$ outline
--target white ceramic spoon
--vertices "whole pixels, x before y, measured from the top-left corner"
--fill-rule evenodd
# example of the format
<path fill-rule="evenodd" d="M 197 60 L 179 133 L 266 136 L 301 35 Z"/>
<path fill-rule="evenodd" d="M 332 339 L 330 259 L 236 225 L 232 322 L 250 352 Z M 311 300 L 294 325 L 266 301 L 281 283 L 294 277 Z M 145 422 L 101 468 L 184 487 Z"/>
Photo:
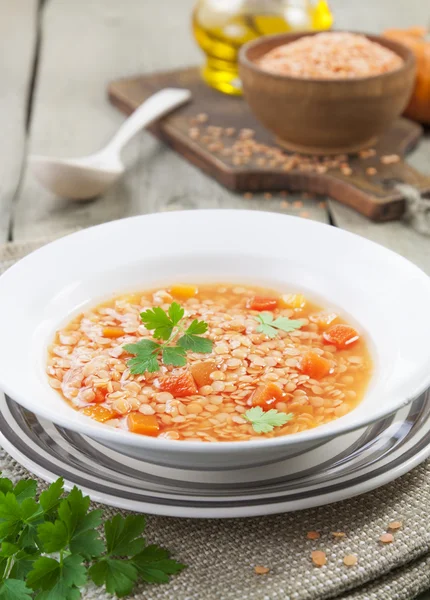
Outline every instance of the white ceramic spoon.
<path fill-rule="evenodd" d="M 123 174 L 125 169 L 120 157 L 120 153 L 125 144 L 141 129 L 190 99 L 191 95 L 190 90 L 182 89 L 167 88 L 156 93 L 145 101 L 123 124 L 113 138 L 105 148 L 98 152 L 89 156 L 75 159 L 65 159 L 36 155 L 30 156 L 29 163 L 34 175 L 43 186 L 58 196 L 78 200 L 88 200 L 103 193 Z"/>

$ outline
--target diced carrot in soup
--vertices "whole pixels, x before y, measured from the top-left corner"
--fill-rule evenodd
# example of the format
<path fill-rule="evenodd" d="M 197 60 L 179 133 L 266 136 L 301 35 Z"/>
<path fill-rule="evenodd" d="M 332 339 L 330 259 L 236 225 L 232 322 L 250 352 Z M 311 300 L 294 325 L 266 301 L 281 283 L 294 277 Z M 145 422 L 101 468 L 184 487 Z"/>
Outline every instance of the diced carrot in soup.
<path fill-rule="evenodd" d="M 125 335 L 125 334 L 124 330 L 120 327 L 108 326 L 110 327 L 104 327 L 102 333 L 103 337 L 108 338 L 115 339 Z"/>
<path fill-rule="evenodd" d="M 160 390 L 163 391 L 170 392 L 175 397 L 185 397 L 191 395 L 197 394 L 198 392 L 194 378 L 188 370 L 178 372 L 174 372 L 161 378 L 159 384 Z"/>
<path fill-rule="evenodd" d="M 156 415 L 145 415 L 141 413 L 134 412 L 128 415 L 127 419 L 127 423 L 128 427 L 131 432 L 149 436 L 157 436 L 160 430 L 160 427 Z"/>
<path fill-rule="evenodd" d="M 269 383 L 258 386 L 251 396 L 252 406 L 260 406 L 264 410 L 269 410 L 272 408 L 274 408 L 277 402 L 283 401 L 283 394 L 281 389 L 276 384 L 272 383 Z"/>
<path fill-rule="evenodd" d="M 319 328 L 323 330 L 327 329 L 330 325 L 334 324 L 334 322 L 339 316 L 335 313 L 327 313 L 322 312 L 310 315 L 309 320 L 314 323 L 318 325 Z"/>
<path fill-rule="evenodd" d="M 270 311 L 275 310 L 278 306 L 278 299 L 274 298 L 259 296 L 254 296 L 249 303 L 248 307 L 252 310 L 263 311 Z"/>
<path fill-rule="evenodd" d="M 280 301 L 281 307 L 286 308 L 299 309 L 303 308 L 306 304 L 306 300 L 303 294 L 287 294 L 282 296 Z"/>
<path fill-rule="evenodd" d="M 196 383 L 198 388 L 200 388 L 206 385 L 211 385 L 212 381 L 209 375 L 216 370 L 216 364 L 212 361 L 206 361 L 200 363 L 194 364 L 190 366 L 190 371 Z"/>
<path fill-rule="evenodd" d="M 331 326 L 326 332 L 323 333 L 323 338 L 325 343 L 333 345 L 342 350 L 348 348 L 359 340 L 359 334 L 352 326 L 341 324 Z"/>
<path fill-rule="evenodd" d="M 88 406 L 82 409 L 81 411 L 83 414 L 103 423 L 114 418 L 118 416 L 116 412 L 101 406 L 97 406 L 91 405 L 93 406 Z"/>
<path fill-rule="evenodd" d="M 183 299 L 183 300 L 191 298 L 195 296 L 198 292 L 197 286 L 187 285 L 175 285 L 170 288 L 171 295 L 178 299 Z"/>
<path fill-rule="evenodd" d="M 99 387 L 93 389 L 95 396 L 94 400 L 91 402 L 96 403 L 101 403 L 105 402 L 106 396 L 108 392 L 106 388 L 107 387 Z"/>
<path fill-rule="evenodd" d="M 303 357 L 300 364 L 300 369 L 304 374 L 308 375 L 313 379 L 320 379 L 328 375 L 333 372 L 333 367 L 331 362 L 318 354 L 309 350 Z"/>

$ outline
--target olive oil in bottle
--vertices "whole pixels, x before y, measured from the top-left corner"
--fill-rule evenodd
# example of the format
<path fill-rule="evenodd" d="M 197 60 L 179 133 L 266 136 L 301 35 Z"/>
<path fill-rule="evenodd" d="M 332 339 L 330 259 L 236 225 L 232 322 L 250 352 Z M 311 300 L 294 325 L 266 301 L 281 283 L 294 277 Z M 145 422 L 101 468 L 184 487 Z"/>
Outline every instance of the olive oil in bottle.
<path fill-rule="evenodd" d="M 306 30 L 327 30 L 332 26 L 333 18 L 326 0 L 199 0 L 193 14 L 193 30 L 196 41 L 206 56 L 206 63 L 202 70 L 203 79 L 211 86 L 227 94 L 240 95 L 241 91 L 237 61 L 239 48 L 245 43 L 263 35 Z"/>

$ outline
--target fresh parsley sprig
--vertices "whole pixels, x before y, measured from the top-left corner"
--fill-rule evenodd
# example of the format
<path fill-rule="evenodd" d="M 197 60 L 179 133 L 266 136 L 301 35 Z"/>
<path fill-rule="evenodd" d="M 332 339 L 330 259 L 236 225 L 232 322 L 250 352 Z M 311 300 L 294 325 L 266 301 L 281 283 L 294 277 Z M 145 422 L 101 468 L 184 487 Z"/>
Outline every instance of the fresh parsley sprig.
<path fill-rule="evenodd" d="M 277 409 L 271 409 L 268 411 L 264 411 L 259 405 L 246 411 L 243 415 L 245 419 L 251 423 L 253 428 L 256 433 L 270 433 L 275 427 L 284 425 L 295 416 L 291 413 L 287 414 L 276 410 Z"/>
<path fill-rule="evenodd" d="M 69 494 L 64 495 L 63 479 L 59 479 L 37 497 L 37 483 L 33 480 L 22 480 L 15 485 L 8 479 L 0 478 L 0 600 L 79 600 L 81 596 L 80 588 L 91 579 L 97 586 L 105 585 L 108 592 L 121 597 L 129 594 L 139 580 L 151 583 L 162 583 L 169 580 L 169 576 L 182 570 L 185 566 L 169 557 L 168 551 L 155 545 L 148 545 L 142 536 L 145 526 L 145 516 L 116 516 L 104 523 L 104 541 L 98 529 L 102 522 L 102 510 L 90 510 L 90 498 L 74 487 Z"/>
<path fill-rule="evenodd" d="M 288 333 L 301 328 L 304 324 L 302 320 L 291 320 L 286 317 L 278 317 L 277 319 L 273 319 L 272 313 L 268 312 L 262 312 L 255 317 L 261 323 L 256 329 L 257 332 L 264 334 L 271 338 L 275 338 L 278 334 L 280 329 Z"/>
<path fill-rule="evenodd" d="M 162 340 L 162 344 L 151 340 L 141 340 L 134 344 L 128 344 L 124 346 L 125 350 L 135 356 L 127 362 L 132 374 L 142 374 L 146 372 L 155 372 L 160 369 L 159 358 L 161 358 L 164 364 L 178 367 L 186 365 L 186 352 L 190 351 L 198 353 L 211 353 L 214 342 L 206 338 L 201 337 L 208 329 L 207 323 L 194 319 L 186 329 L 183 323 L 185 311 L 178 303 L 173 302 L 167 312 L 160 307 L 155 307 L 145 311 L 140 314 L 142 322 L 149 331 L 153 331 L 153 337 L 158 340 Z"/>

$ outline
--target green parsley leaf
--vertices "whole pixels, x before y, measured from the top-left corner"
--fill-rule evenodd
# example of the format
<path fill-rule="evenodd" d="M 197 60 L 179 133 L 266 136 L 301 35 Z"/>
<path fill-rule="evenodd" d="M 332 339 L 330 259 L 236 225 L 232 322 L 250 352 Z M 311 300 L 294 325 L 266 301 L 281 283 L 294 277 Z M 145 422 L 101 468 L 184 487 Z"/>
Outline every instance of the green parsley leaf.
<path fill-rule="evenodd" d="M 0 493 L 0 539 L 4 539 L 7 537 L 17 535 L 21 528 L 22 524 L 22 512 L 21 507 L 17 500 L 15 495 L 11 492 L 7 492 L 6 494 Z"/>
<path fill-rule="evenodd" d="M 302 320 L 291 320 L 286 317 L 279 317 L 274 321 L 273 316 L 270 312 L 263 312 L 256 316 L 256 319 L 261 322 L 256 331 L 260 333 L 263 333 L 272 339 L 277 336 L 279 330 L 290 332 L 300 328 L 304 325 Z"/>
<path fill-rule="evenodd" d="M 65 584 L 71 587 L 73 586 L 80 587 L 86 584 L 87 578 L 87 570 L 83 564 L 83 557 L 77 554 L 73 554 L 66 557 L 63 562 L 62 573 L 62 578 Z"/>
<path fill-rule="evenodd" d="M 149 340 L 142 340 L 134 344 L 125 344 L 124 349 L 135 357 L 127 361 L 131 374 L 142 374 L 146 372 L 157 372 L 160 368 L 158 359 L 160 355 L 164 364 L 179 367 L 186 365 L 186 350 L 201 353 L 211 353 L 213 345 L 213 341 L 199 337 L 209 329 L 205 322 L 194 319 L 186 330 L 181 323 L 185 313 L 184 309 L 174 301 L 170 306 L 167 313 L 161 307 L 155 307 L 141 313 L 141 318 L 147 330 L 154 330 L 154 338 L 164 340 L 162 344 Z"/>
<path fill-rule="evenodd" d="M 134 344 L 128 344 L 124 346 L 124 349 L 131 354 L 135 354 L 135 358 L 130 359 L 127 364 L 132 374 L 142 374 L 146 372 L 155 372 L 159 370 L 159 365 L 157 356 L 161 349 L 161 345 L 151 340 L 144 339 Z"/>
<path fill-rule="evenodd" d="M 146 524 L 145 517 L 138 515 L 130 515 L 124 518 L 120 515 L 117 515 L 110 520 L 107 520 L 104 527 L 106 540 L 107 552 L 109 556 L 131 556 L 141 551 L 145 545 L 145 540 L 141 536 L 145 529 Z"/>
<path fill-rule="evenodd" d="M 185 333 L 178 341 L 178 345 L 186 350 L 198 353 L 209 353 L 212 351 L 213 343 L 211 340 L 197 336 L 198 335 L 192 335 Z"/>
<path fill-rule="evenodd" d="M 256 433 L 268 433 L 272 431 L 274 427 L 283 425 L 292 419 L 294 415 L 290 413 L 286 414 L 278 411 L 275 408 L 265 412 L 261 407 L 257 406 L 248 410 L 243 414 L 244 418 L 250 422 L 253 428 Z"/>
<path fill-rule="evenodd" d="M 170 306 L 168 310 L 168 313 L 173 325 L 173 326 L 177 326 L 184 316 L 185 312 L 183 308 L 177 303 L 173 302 Z"/>
<path fill-rule="evenodd" d="M 186 365 L 186 352 L 184 348 L 178 346 L 174 346 L 170 347 L 168 346 L 163 349 L 162 353 L 163 363 L 167 365 L 172 365 L 178 367 Z"/>
<path fill-rule="evenodd" d="M 61 582 L 65 587 L 81 587 L 87 582 L 86 568 L 83 564 L 83 557 L 75 554 L 67 556 L 62 563 L 50 557 L 42 557 L 35 561 L 33 568 L 28 575 L 27 580 L 28 585 L 35 591 L 42 590 L 50 590 L 57 584 Z"/>
<path fill-rule="evenodd" d="M 7 558 L 12 556 L 18 552 L 20 547 L 15 544 L 7 542 L 3 542 L 1 546 L 0 555 L 1 557 L 5 557 Z"/>
<path fill-rule="evenodd" d="M 89 570 L 89 575 L 94 583 L 99 586 L 105 585 L 107 593 L 115 594 L 119 597 L 127 596 L 131 593 L 138 578 L 138 572 L 135 566 L 123 560 L 113 559 L 108 558 L 100 561 L 91 566 Z"/>
<path fill-rule="evenodd" d="M 155 545 L 149 545 L 132 559 L 134 564 L 138 569 L 139 573 L 143 580 L 149 583 L 168 583 L 170 575 L 177 573 L 184 569 L 186 566 L 173 559 L 170 559 L 170 553 L 166 550 Z"/>
<path fill-rule="evenodd" d="M 57 552 L 63 549 L 67 546 L 69 537 L 67 527 L 62 521 L 56 520 L 55 523 L 47 522 L 42 523 L 38 528 L 38 536 L 43 548 L 44 552 L 48 553 Z"/>
<path fill-rule="evenodd" d="M 169 558 L 169 552 L 155 546 L 145 546 L 145 540 L 142 536 L 145 526 L 144 516 L 130 516 L 125 519 L 119 515 L 105 523 L 106 545 L 97 532 L 102 519 L 102 510 L 90 510 L 90 499 L 76 487 L 63 498 L 63 479 L 56 480 L 36 501 L 37 488 L 33 480 L 23 480 L 14 485 L 4 477 L 0 483 L 0 600 L 81 600 L 80 588 L 86 584 L 88 573 L 94 582 L 100 585 L 105 584 L 107 591 L 122 596 L 129 594 L 139 578 L 147 581 L 162 582 L 167 580 L 168 576 L 181 570 L 184 566 Z"/>
<path fill-rule="evenodd" d="M 25 500 L 30 498 L 34 499 L 37 489 L 37 481 L 32 479 L 27 480 L 23 479 L 24 480 L 19 481 L 14 488 L 13 492 L 16 497 L 18 502 L 21 503 Z"/>
<path fill-rule="evenodd" d="M 0 600 L 32 600 L 32 594 L 31 590 L 26 586 L 25 582 L 13 578 L 9 578 L 0 584 Z"/>
<path fill-rule="evenodd" d="M 0 478 L 0 493 L 6 494 L 8 492 L 13 492 L 13 484 L 11 480 L 7 478 Z"/>
<path fill-rule="evenodd" d="M 74 587 L 70 587 L 65 584 L 64 581 L 58 581 L 53 588 L 49 590 L 40 592 L 37 596 L 35 600 L 80 600 L 82 597 L 80 592 L 78 588 Z"/>
<path fill-rule="evenodd" d="M 28 575 L 27 579 L 27 583 L 32 589 L 36 591 L 40 589 L 45 590 L 52 588 L 56 584 L 60 577 L 61 569 L 60 563 L 56 560 L 52 558 L 43 556 L 37 559 L 33 565 L 33 568 Z"/>
<path fill-rule="evenodd" d="M 38 557 L 38 551 L 35 547 L 34 549 L 27 549 L 21 550 L 14 555 L 14 561 L 13 566 L 10 573 L 10 577 L 21 580 L 26 581 L 28 573 L 31 571 L 34 562 Z"/>
<path fill-rule="evenodd" d="M 202 321 L 198 321 L 197 319 L 194 319 L 190 325 L 186 330 L 185 333 L 188 334 L 200 335 L 206 333 L 207 329 L 208 331 L 208 326 L 206 322 Z"/>
<path fill-rule="evenodd" d="M 155 339 L 161 339 L 165 341 L 169 339 L 173 331 L 174 326 L 174 322 L 170 316 L 160 307 L 155 307 L 142 312 L 140 315 L 142 322 L 148 330 L 154 330 L 153 335 Z M 175 316 L 177 311 L 173 309 Z"/>
<path fill-rule="evenodd" d="M 98 556 L 104 551 L 104 545 L 97 533 L 96 529 L 101 523 L 102 510 L 95 510 L 88 513 L 90 502 L 89 496 L 84 496 L 78 488 L 74 487 L 67 497 L 62 500 L 59 506 L 58 511 L 59 520 L 55 522 L 55 526 L 61 522 L 65 527 L 67 534 L 67 542 L 70 548 L 73 553 L 81 554 L 85 557 Z M 42 527 L 42 536 L 43 534 L 46 542 L 49 536 L 48 528 Z M 57 541 L 59 544 L 62 533 L 62 525 L 58 525 Z"/>
<path fill-rule="evenodd" d="M 58 507 L 61 497 L 64 492 L 64 478 L 59 478 L 49 486 L 46 490 L 41 493 L 39 498 L 39 502 L 45 514 L 45 515 L 49 515 Z"/>

